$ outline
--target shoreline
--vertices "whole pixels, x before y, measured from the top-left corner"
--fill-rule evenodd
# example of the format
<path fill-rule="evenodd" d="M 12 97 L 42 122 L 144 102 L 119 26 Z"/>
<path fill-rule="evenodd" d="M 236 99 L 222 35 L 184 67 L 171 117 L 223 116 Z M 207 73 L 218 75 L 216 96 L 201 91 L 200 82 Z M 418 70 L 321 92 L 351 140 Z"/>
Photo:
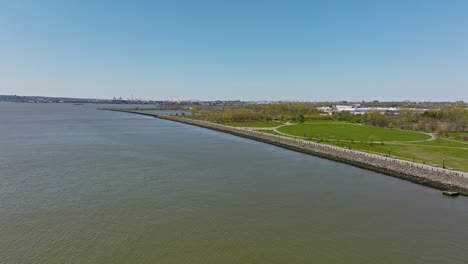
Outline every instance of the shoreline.
<path fill-rule="evenodd" d="M 232 127 L 208 122 L 180 117 L 141 112 L 132 110 L 114 109 L 100 109 L 103 110 L 115 111 L 150 116 L 156 118 L 197 126 L 222 132 L 258 141 L 278 146 L 287 149 L 346 164 L 380 173 L 437 189 L 455 191 L 465 196 L 468 196 L 468 173 L 439 168 L 403 160 L 362 152 L 294 138 L 264 133 L 247 128 Z"/>

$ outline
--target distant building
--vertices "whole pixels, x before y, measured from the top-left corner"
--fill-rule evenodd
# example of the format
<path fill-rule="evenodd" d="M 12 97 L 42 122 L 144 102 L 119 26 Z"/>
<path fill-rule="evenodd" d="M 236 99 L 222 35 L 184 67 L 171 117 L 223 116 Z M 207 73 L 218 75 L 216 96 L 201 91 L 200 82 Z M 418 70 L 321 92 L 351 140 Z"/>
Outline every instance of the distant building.
<path fill-rule="evenodd" d="M 394 107 L 386 107 L 388 108 L 380 107 L 363 107 L 359 104 L 355 104 L 357 105 L 339 105 L 324 107 L 318 107 L 317 109 L 319 112 L 324 113 L 330 115 L 334 113 L 346 112 L 355 115 L 361 115 L 369 112 L 373 112 L 377 111 L 381 113 L 382 114 L 394 114 L 398 109 Z"/>

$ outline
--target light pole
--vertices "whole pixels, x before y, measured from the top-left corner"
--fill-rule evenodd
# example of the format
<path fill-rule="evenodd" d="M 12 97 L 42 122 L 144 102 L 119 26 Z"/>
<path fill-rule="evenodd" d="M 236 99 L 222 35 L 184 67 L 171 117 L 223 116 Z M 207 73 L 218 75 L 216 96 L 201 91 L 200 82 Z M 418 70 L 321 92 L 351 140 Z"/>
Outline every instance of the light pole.
<path fill-rule="evenodd" d="M 445 170 L 445 159 L 443 159 L 443 167 Z"/>

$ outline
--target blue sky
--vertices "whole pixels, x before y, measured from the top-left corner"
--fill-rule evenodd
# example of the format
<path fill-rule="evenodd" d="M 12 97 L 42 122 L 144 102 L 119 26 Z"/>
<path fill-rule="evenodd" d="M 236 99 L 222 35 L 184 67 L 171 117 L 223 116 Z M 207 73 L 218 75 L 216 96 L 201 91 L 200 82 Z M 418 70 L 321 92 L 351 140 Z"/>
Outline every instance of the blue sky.
<path fill-rule="evenodd" d="M 157 1 L 20 1 L 0 0 L 0 94 L 38 95 L 101 98 L 124 97 L 182 100 L 186 99 L 297 100 L 301 101 L 344 100 L 468 100 L 468 1 L 397 1 L 250 1 L 179 0 Z"/>

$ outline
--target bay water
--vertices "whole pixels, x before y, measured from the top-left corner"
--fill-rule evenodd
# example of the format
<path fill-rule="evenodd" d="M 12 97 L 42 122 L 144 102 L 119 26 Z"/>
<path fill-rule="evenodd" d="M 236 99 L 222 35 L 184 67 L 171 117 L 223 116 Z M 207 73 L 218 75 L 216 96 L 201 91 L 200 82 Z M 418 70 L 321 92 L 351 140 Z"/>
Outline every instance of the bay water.
<path fill-rule="evenodd" d="M 466 197 L 450 198 L 442 196 L 440 191 L 369 171 L 295 152 L 274 146 L 197 127 L 133 114 L 95 110 L 101 105 L 41 104 L 0 103 L 0 263 L 422 263 L 468 263 L 468 201 Z"/>

